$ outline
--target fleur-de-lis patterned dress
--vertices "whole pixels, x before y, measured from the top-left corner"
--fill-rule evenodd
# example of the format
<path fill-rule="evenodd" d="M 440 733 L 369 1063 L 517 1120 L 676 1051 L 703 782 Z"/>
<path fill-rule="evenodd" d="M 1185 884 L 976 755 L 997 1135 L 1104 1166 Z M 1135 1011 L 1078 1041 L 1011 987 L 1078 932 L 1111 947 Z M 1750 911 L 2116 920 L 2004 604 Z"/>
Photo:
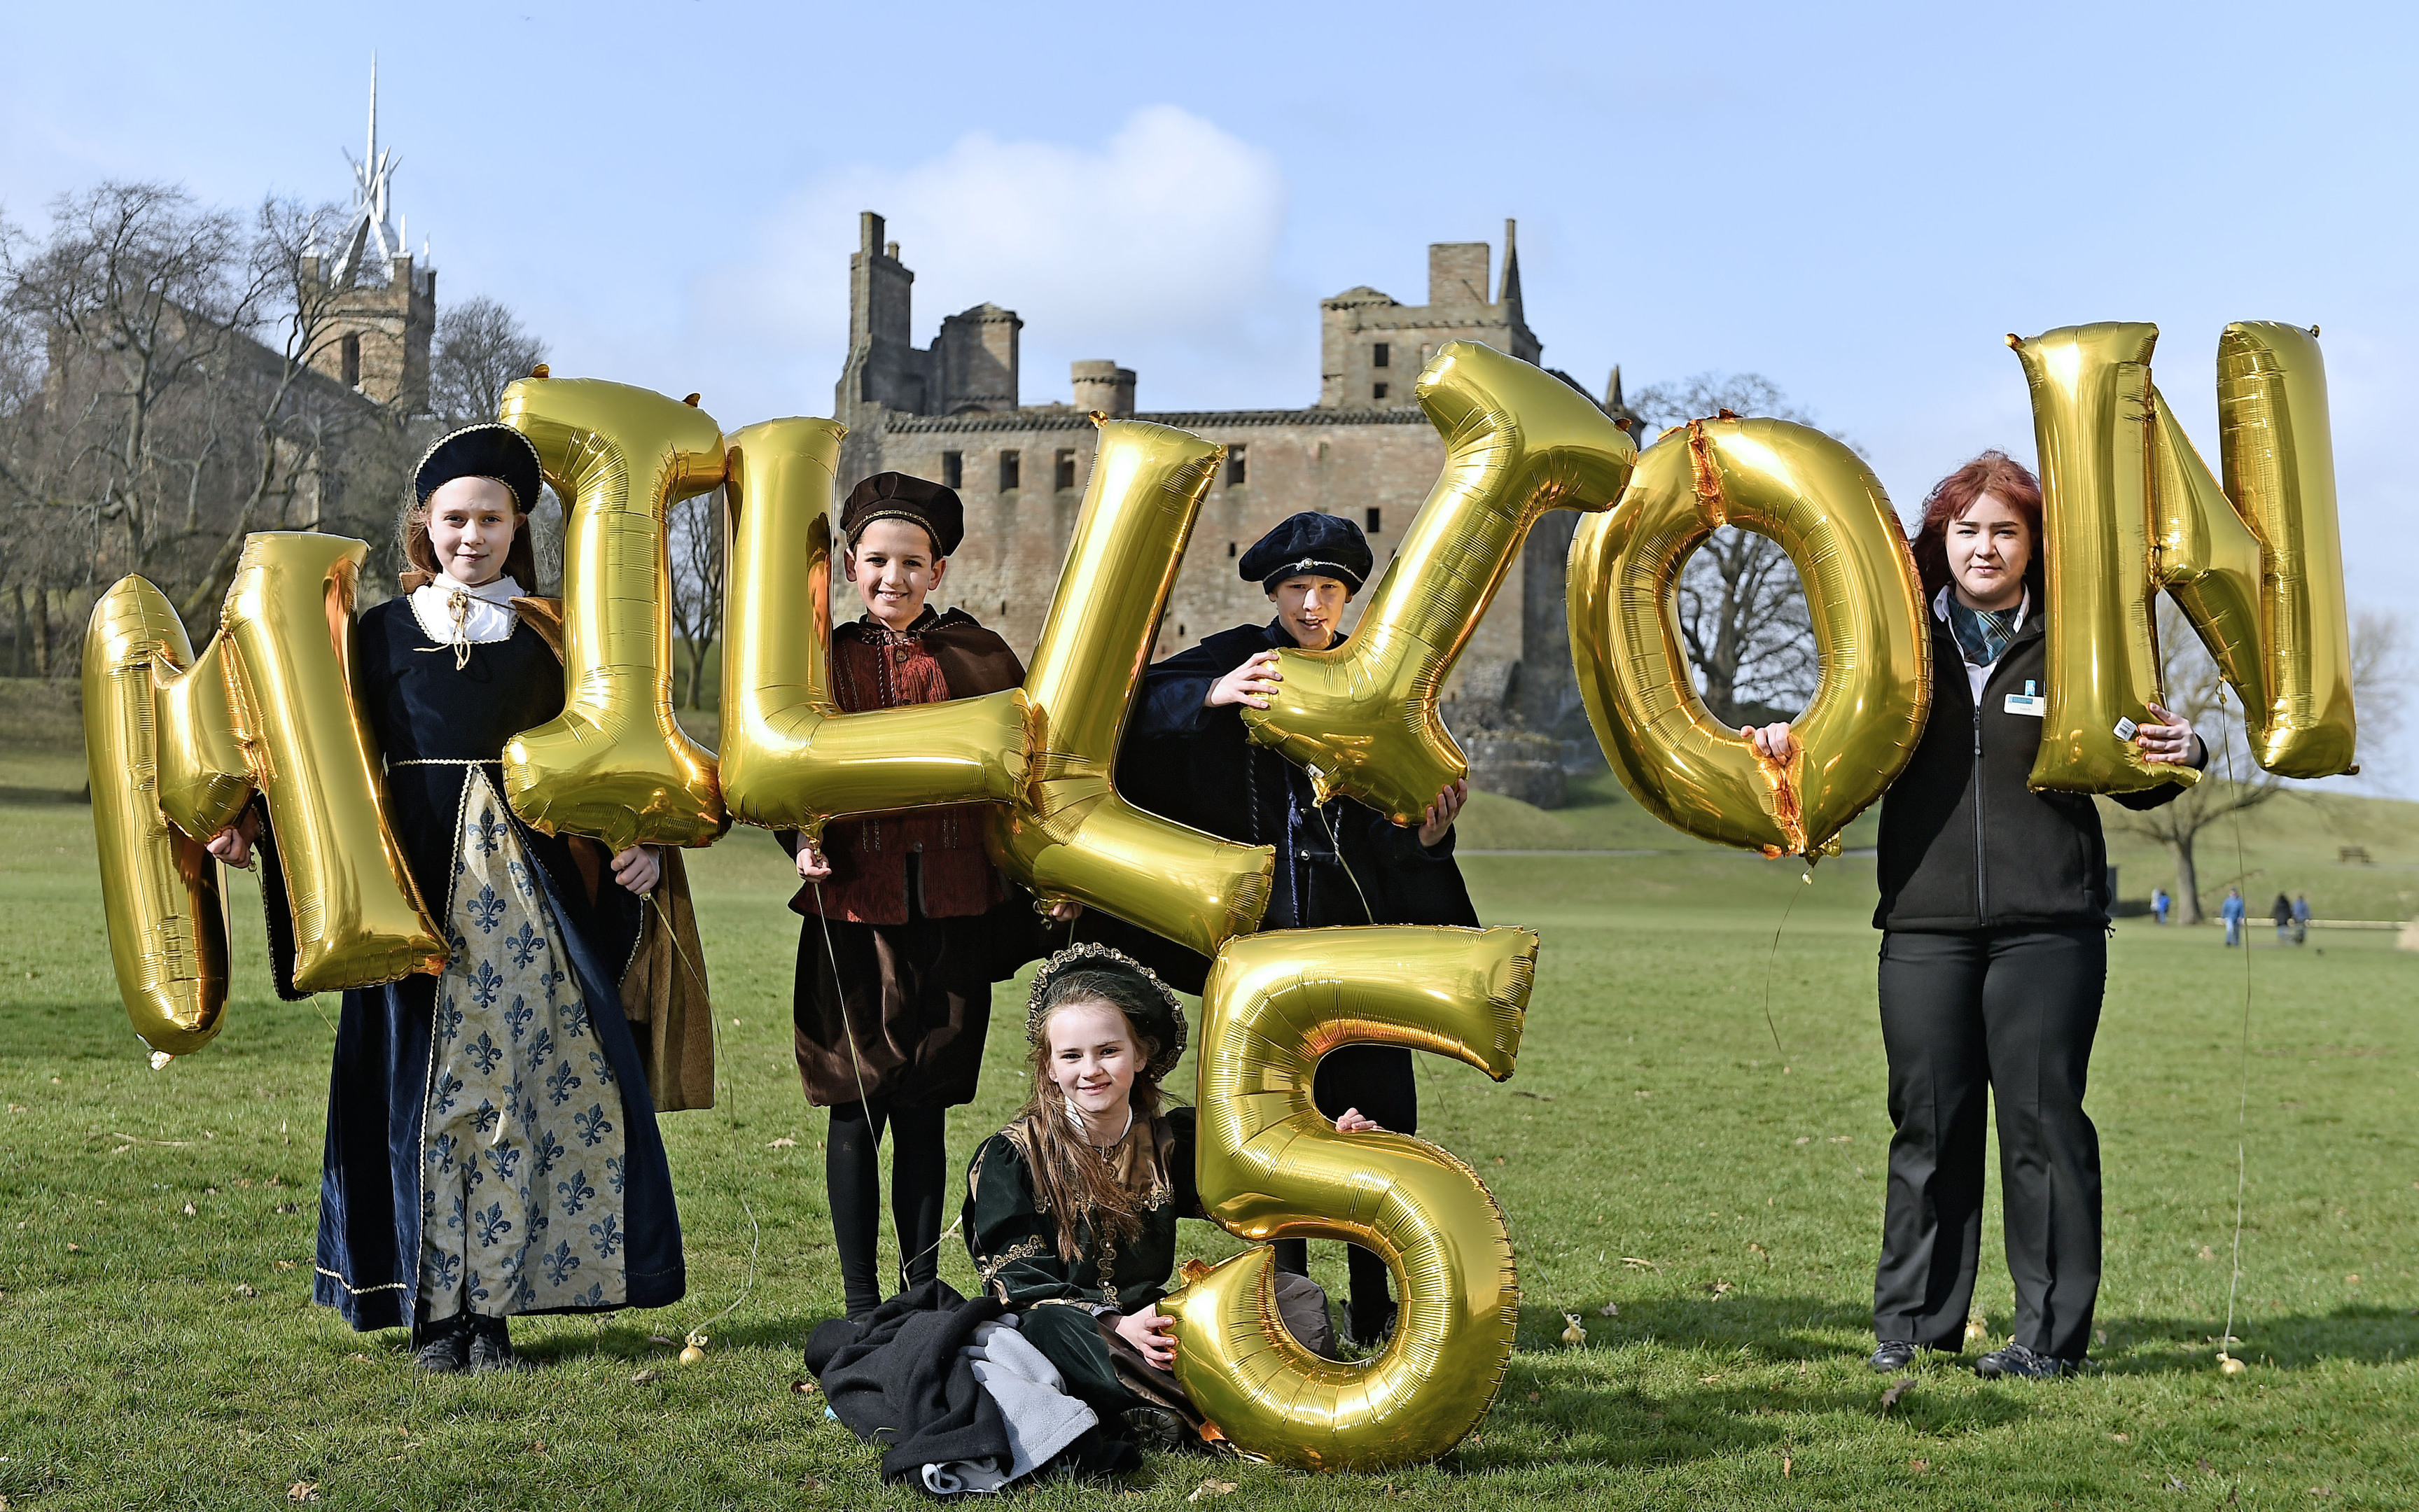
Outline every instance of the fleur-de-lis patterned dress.
<path fill-rule="evenodd" d="M 517 589 L 507 578 L 463 605 L 393 598 L 361 616 L 355 667 L 360 698 L 385 760 L 388 815 L 424 901 L 443 926 L 452 954 L 443 974 L 346 994 L 337 1031 L 323 1173 L 316 1295 L 362 1330 L 433 1321 L 468 1312 L 489 1316 L 666 1305 L 685 1292 L 679 1224 L 653 1103 L 617 986 L 637 942 L 644 902 L 615 884 L 601 846 L 536 833 L 514 817 L 502 795 L 499 762 L 505 741 L 562 711 L 562 667 L 543 639 L 505 606 Z M 267 881 L 277 887 L 272 842 Z"/>

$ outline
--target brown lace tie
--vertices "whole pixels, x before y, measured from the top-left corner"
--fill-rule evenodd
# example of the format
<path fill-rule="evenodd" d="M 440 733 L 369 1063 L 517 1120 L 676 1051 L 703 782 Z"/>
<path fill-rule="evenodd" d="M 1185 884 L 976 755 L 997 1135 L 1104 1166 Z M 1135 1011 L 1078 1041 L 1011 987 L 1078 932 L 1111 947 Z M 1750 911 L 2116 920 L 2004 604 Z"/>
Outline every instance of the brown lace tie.
<path fill-rule="evenodd" d="M 471 596 L 458 588 L 452 593 L 449 602 L 455 656 L 457 671 L 467 669 L 471 648 L 467 626 Z"/>

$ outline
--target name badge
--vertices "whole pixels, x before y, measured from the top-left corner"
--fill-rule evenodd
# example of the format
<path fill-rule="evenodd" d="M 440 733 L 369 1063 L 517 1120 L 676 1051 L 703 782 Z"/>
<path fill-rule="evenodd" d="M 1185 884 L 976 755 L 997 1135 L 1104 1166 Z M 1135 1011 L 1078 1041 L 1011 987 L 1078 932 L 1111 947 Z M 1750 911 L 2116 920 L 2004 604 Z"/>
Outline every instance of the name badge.
<path fill-rule="evenodd" d="M 2010 714 L 2046 718 L 2046 698 L 2036 694 L 2036 681 L 2027 680 L 2023 694 L 2011 693 L 2005 699 L 2005 710 Z"/>

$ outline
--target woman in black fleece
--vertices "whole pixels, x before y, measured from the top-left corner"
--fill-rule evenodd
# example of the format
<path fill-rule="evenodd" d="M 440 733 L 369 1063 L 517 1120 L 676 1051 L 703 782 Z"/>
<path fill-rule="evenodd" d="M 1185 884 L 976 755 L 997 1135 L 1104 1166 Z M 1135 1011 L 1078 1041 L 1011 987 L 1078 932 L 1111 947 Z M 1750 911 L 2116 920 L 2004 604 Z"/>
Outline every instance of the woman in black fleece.
<path fill-rule="evenodd" d="M 2087 1353 L 2101 1269 L 2102 1201 L 2098 1134 L 2081 1104 L 2105 984 L 2110 893 L 2103 833 L 2091 797 L 2026 786 L 2042 737 L 2048 683 L 2041 559 L 2041 493 L 2033 475 L 1999 452 L 1985 452 L 1932 491 L 1912 549 L 1930 602 L 1934 695 L 1918 749 L 1883 801 L 1879 852 L 1879 1007 L 1888 1065 L 1892 1144 L 1875 1298 L 1876 1371 L 1899 1372 L 1921 1350 L 1961 1349 L 1978 1267 L 1984 1180 L 1986 1086 L 1996 1103 L 2008 1263 L 2018 1301 L 2012 1341 L 1976 1362 L 1982 1377 L 2053 1377 L 2072 1372 Z M 2203 766 L 2208 753 L 2187 720 L 2153 703 L 2134 738 L 2149 760 Z M 2171 802 L 2181 787 L 2172 784 L 2113 798 L 2134 810 Z M 1789 748 L 1787 725 L 1741 732 L 1772 755 Z"/>

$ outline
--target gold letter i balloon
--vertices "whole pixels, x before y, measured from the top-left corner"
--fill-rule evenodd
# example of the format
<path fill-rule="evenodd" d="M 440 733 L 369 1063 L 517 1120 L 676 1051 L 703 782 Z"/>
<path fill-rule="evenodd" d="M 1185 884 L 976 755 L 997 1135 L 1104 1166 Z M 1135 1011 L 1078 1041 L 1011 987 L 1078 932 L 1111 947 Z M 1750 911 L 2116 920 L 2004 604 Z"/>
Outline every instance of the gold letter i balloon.
<path fill-rule="evenodd" d="M 1635 444 L 1592 401 L 1557 377 L 1475 342 L 1446 342 L 1419 378 L 1416 395 L 1446 443 L 1447 463 L 1346 645 L 1332 651 L 1281 650 L 1282 683 L 1266 710 L 1246 706 L 1240 711 L 1254 741 L 1273 747 L 1308 772 L 1319 801 L 1346 793 L 1402 824 L 1416 824 L 1442 789 L 1464 775 L 1468 766 L 1437 711 L 1440 691 L 1539 517 L 1552 508 L 1603 511 L 1623 492 L 1636 455 Z"/>
<path fill-rule="evenodd" d="M 2038 788 L 2113 794 L 2196 779 L 2191 768 L 2147 763 L 2120 721 L 2147 722 L 2147 703 L 2165 701 L 2154 595 L 2167 587 L 2241 699 L 2254 758 L 2284 777 L 2313 778 L 2351 771 L 2356 733 L 2325 378 L 2314 331 L 2270 323 L 2229 324 L 2220 341 L 2218 403 L 2226 484 L 2220 488 L 2152 382 L 2150 362 L 2158 328 L 2144 322 L 2108 322 L 2055 330 L 2029 340 L 2011 336 L 2030 385 L 2042 469 L 2049 677 L 2044 734 L 2029 780 Z"/>
<path fill-rule="evenodd" d="M 565 708 L 558 717 L 510 741 L 503 754 L 505 793 L 516 813 L 541 832 L 592 835 L 617 850 L 639 844 L 707 845 L 727 827 L 713 755 L 683 733 L 671 712 L 671 640 L 667 517 L 670 504 L 722 483 L 723 456 L 720 429 L 696 407 L 636 387 L 590 379 L 529 378 L 507 388 L 500 416 L 529 438 L 565 509 L 564 628 Z"/>
<path fill-rule="evenodd" d="M 1709 840 L 1780 854 L 1819 855 L 1849 821 L 1882 794 L 1909 760 L 1929 709 L 1931 660 L 1917 576 L 1903 531 L 1875 476 L 1844 444 L 1816 429 L 1778 420 L 1721 418 L 1673 428 L 1641 455 L 1632 486 L 1611 513 L 1583 521 L 1569 556 L 1567 595 L 1574 659 L 1588 715 L 1617 775 L 1644 809 L 1676 827 Z M 1698 692 L 1678 628 L 1674 589 L 1687 558 L 1719 526 L 1749 529 L 1780 542 L 1802 579 L 1821 666 L 1817 694 L 1794 727 L 1797 748 L 1786 762 L 1770 761 L 1711 716 Z"/>
<path fill-rule="evenodd" d="M 1160 1305 L 1179 1321 L 1176 1372 L 1193 1403 L 1240 1449 L 1303 1469 L 1370 1469 L 1431 1459 L 1461 1442 L 1492 1405 L 1513 1346 L 1519 1302 L 1508 1227 L 1491 1195 L 1466 1164 L 1425 1141 L 1395 1133 L 1341 1134 L 1314 1108 L 1311 1091 L 1317 1058 L 1345 1043 L 1390 1043 L 1458 1058 L 1502 1081 L 1514 1072 L 1533 974 L 1538 937 L 1528 930 L 1394 926 L 1281 932 L 1231 941 L 1215 960 L 1205 987 L 1199 1065 L 1198 1184 L 1205 1211 L 1225 1228 L 1256 1244 L 1280 1237 L 1348 1240 L 1385 1257 L 1402 1301 L 1394 1335 L 1377 1357 L 1348 1364 L 1317 1358 L 1292 1338 L 1273 1306 L 1273 1253 L 1263 1246 L 1213 1267 L 1188 1266 L 1185 1286 Z"/>

